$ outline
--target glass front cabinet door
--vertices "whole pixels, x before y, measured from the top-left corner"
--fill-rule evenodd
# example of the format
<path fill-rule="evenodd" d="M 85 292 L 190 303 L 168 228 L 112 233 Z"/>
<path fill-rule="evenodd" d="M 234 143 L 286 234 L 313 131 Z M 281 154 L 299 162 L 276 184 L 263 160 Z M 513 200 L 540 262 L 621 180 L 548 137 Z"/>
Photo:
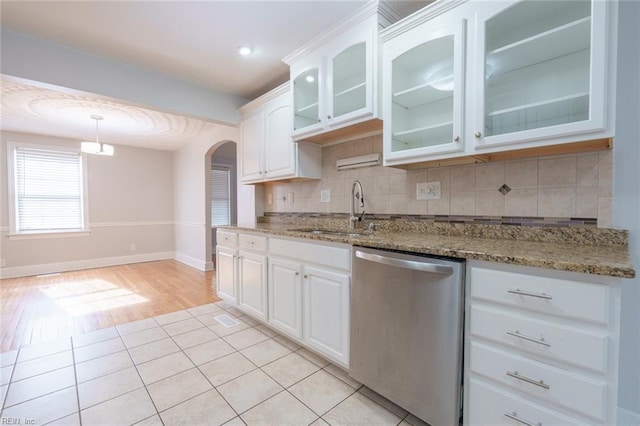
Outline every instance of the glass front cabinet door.
<path fill-rule="evenodd" d="M 474 72 L 476 101 L 473 133 L 477 148 L 538 140 L 559 136 L 601 131 L 605 129 L 605 81 L 607 26 L 607 1 L 595 0 L 547 1 L 485 2 L 477 11 L 477 19 Z"/>
<path fill-rule="evenodd" d="M 467 22 L 463 19 L 451 19 L 443 16 L 428 23 L 428 29 L 424 25 L 408 31 L 383 44 L 384 81 L 384 156 L 386 165 L 404 164 L 464 150 L 463 118 L 465 30 Z"/>
<path fill-rule="evenodd" d="M 321 128 L 321 113 L 319 100 L 321 87 L 321 63 L 317 66 L 313 66 L 300 71 L 293 81 L 294 124 L 294 132 L 303 130 L 310 131 Z"/>

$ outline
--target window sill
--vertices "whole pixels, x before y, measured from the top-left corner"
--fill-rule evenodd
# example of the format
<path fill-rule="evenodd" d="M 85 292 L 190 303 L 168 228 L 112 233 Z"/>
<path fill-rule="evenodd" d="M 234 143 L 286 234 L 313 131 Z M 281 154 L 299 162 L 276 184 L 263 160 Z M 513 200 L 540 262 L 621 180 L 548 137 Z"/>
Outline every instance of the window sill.
<path fill-rule="evenodd" d="M 82 231 L 60 232 L 49 232 L 27 233 L 10 233 L 8 236 L 9 240 L 17 240 L 40 239 L 48 239 L 65 238 L 88 237 L 92 233 L 88 230 L 84 230 Z"/>

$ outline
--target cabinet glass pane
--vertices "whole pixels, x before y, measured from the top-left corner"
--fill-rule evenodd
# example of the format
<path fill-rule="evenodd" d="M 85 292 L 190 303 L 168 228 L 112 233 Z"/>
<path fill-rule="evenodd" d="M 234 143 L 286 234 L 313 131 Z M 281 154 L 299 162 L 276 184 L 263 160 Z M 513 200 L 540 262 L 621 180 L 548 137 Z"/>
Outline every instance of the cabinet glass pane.
<path fill-rule="evenodd" d="M 452 143 L 453 138 L 453 116 L 454 74 L 453 60 L 454 52 L 454 36 L 450 35 L 429 41 L 414 48 L 392 60 L 392 151 L 400 151 Z"/>
<path fill-rule="evenodd" d="M 346 49 L 334 57 L 332 65 L 333 74 L 333 117 L 340 116 L 366 107 L 366 42 L 361 42 Z"/>
<path fill-rule="evenodd" d="M 589 115 L 591 4 L 589 0 L 568 1 L 526 1 L 517 4 L 486 21 L 485 82 L 485 135 L 490 136 L 587 120 Z"/>
<path fill-rule="evenodd" d="M 318 123 L 319 119 L 318 101 L 319 97 L 319 91 L 318 80 L 319 74 L 318 67 L 307 71 L 299 75 L 294 81 L 294 130 L 299 129 Z"/>

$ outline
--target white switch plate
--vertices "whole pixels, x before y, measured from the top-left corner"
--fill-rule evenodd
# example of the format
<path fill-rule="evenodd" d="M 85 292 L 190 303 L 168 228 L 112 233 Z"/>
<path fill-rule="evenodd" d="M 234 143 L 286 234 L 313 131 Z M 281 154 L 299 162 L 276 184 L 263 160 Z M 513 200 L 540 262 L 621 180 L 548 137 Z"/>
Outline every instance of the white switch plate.
<path fill-rule="evenodd" d="M 322 190 L 321 191 L 321 202 L 326 203 L 326 202 L 330 202 L 330 189 L 324 189 Z"/>
<path fill-rule="evenodd" d="M 289 204 L 294 204 L 294 194 L 293 192 L 289 192 L 288 195 L 288 200 Z"/>
<path fill-rule="evenodd" d="M 441 181 L 435 182 L 418 183 L 416 186 L 416 200 L 428 200 L 441 199 Z"/>

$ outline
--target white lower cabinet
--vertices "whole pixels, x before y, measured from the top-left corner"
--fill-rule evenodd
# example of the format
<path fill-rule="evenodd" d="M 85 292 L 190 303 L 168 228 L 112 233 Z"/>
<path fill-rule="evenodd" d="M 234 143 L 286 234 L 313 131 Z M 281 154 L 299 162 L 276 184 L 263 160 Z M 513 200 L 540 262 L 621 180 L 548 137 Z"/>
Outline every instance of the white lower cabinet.
<path fill-rule="evenodd" d="M 349 362 L 350 292 L 350 273 L 342 273 L 315 267 L 305 267 L 303 280 L 304 316 L 304 339 L 307 344 L 319 352 L 333 359 L 346 366 Z"/>
<path fill-rule="evenodd" d="M 302 339 L 302 263 L 275 258 L 269 258 L 268 287 L 268 295 L 269 317 L 268 321 L 270 325 L 289 336 L 298 339 Z"/>
<path fill-rule="evenodd" d="M 465 348 L 465 399 L 464 420 L 466 425 L 615 424 L 617 404 L 620 303 L 620 280 L 615 278 L 477 261 L 467 263 L 467 284 Z"/>
<path fill-rule="evenodd" d="M 216 267 L 215 288 L 217 295 L 231 305 L 236 305 L 238 301 L 237 270 L 238 252 L 237 253 L 238 236 L 236 233 L 218 229 L 216 239 L 217 243 L 216 250 Z"/>
<path fill-rule="evenodd" d="M 267 256 L 243 251 L 239 251 L 238 262 L 239 277 L 238 281 L 239 285 L 239 308 L 251 314 L 255 317 L 264 320 L 267 318 Z"/>

